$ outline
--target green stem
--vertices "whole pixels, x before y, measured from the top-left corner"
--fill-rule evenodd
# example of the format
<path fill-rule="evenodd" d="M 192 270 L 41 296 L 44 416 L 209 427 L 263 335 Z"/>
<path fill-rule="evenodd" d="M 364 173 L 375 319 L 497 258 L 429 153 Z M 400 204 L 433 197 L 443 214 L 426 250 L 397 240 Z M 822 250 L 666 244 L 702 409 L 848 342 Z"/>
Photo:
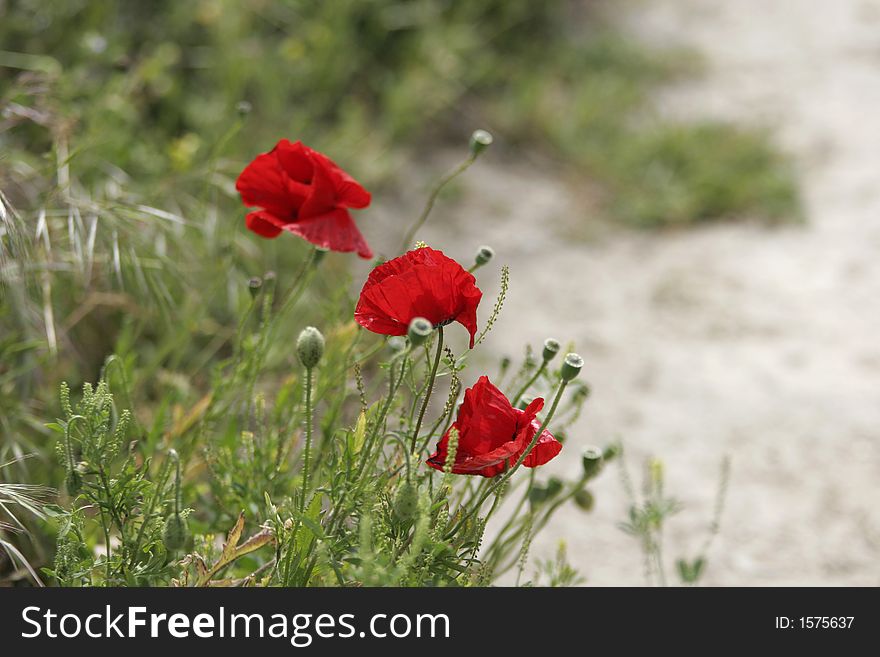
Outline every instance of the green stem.
<path fill-rule="evenodd" d="M 443 328 L 441 325 L 438 330 L 437 346 L 432 368 L 429 376 L 428 383 L 419 415 L 412 435 L 410 453 L 415 452 L 417 439 L 432 392 L 442 352 L 444 337 Z"/>
<path fill-rule="evenodd" d="M 312 437 L 312 426 L 313 424 L 311 402 L 312 384 L 312 368 L 306 368 L 305 398 L 306 424 L 306 439 L 304 455 L 302 495 L 300 502 L 300 509 L 301 513 L 305 513 L 306 495 L 308 490 L 309 476 L 310 457 Z"/>
<path fill-rule="evenodd" d="M 426 222 L 439 194 L 445 186 L 462 173 L 468 169 L 475 160 L 476 156 L 472 154 L 441 178 L 430 193 L 422 212 L 418 219 L 407 232 L 400 246 L 400 252 L 405 252 L 412 247 L 414 237 L 417 232 Z"/>
<path fill-rule="evenodd" d="M 534 383 L 546 369 L 547 365 L 547 361 L 542 361 L 542 363 L 535 373 L 520 389 L 512 400 L 512 405 L 515 407 L 523 395 Z"/>

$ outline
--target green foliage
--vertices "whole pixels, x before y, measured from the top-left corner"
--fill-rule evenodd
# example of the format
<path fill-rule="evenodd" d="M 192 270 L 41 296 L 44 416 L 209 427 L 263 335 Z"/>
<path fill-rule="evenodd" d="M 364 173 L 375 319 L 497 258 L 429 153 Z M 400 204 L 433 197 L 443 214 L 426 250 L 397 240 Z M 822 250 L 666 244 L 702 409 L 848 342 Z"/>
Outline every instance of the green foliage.
<path fill-rule="evenodd" d="M 171 462 L 177 463 L 176 453 L 161 466 L 155 479 L 150 477 L 152 459 L 137 453 L 137 443 L 127 444 L 131 415 L 128 410 L 117 411 L 107 384 L 102 380 L 96 387 L 84 383 L 81 400 L 72 406 L 69 388 L 62 383 L 60 398 L 63 417 L 48 427 L 58 434 L 57 453 L 66 474 L 67 504 L 47 506 L 44 510 L 58 526 L 57 545 L 54 567 L 44 571 L 62 586 L 126 585 L 139 586 L 155 584 L 170 576 L 170 553 L 181 547 L 186 535 L 182 532 L 187 511 L 181 512 L 179 501 L 179 473 L 175 475 L 173 514 L 179 524 L 174 538 L 183 540 L 170 546 L 167 541 L 169 524 L 165 519 Z"/>
<path fill-rule="evenodd" d="M 167 207 L 171 198 L 225 194 L 240 162 L 285 134 L 333 152 L 371 185 L 384 181 L 399 164 L 400 147 L 457 132 L 463 112 L 477 117 L 509 142 L 528 141 L 545 144 L 603 185 L 610 216 L 643 228 L 749 215 L 774 221 L 798 216 L 797 190 L 790 169 L 761 133 L 746 132 L 722 123 L 676 124 L 651 116 L 648 100 L 652 89 L 698 68 L 690 52 L 646 50 L 621 37 L 593 11 L 580 12 L 566 1 L 367 0 L 269 2 L 210 0 L 189 3 L 87 2 L 55 3 L 33 0 L 18 3 L 0 25 L 0 80 L 8 90 L 0 96 L 14 131 L 0 134 L 0 144 L 16 163 L 6 174 L 24 195 L 62 164 L 74 166 L 87 190 L 123 187 L 146 194 L 145 204 Z"/>
<path fill-rule="evenodd" d="M 620 524 L 621 529 L 639 540 L 644 558 L 645 577 L 649 585 L 667 586 L 668 581 L 663 544 L 664 530 L 668 520 L 682 509 L 681 503 L 665 493 L 664 466 L 660 459 L 652 458 L 647 461 L 643 495 L 637 496 L 622 458 L 620 462 L 622 479 L 631 502 L 627 521 Z M 719 531 L 730 477 L 730 459 L 726 456 L 722 461 L 712 518 L 697 556 L 692 559 L 682 557 L 675 560 L 676 571 L 682 585 L 696 585 L 704 574 L 708 561 L 708 555 L 711 545 Z M 622 455 L 623 451 L 622 445 L 618 443 L 613 448 L 616 453 Z"/>

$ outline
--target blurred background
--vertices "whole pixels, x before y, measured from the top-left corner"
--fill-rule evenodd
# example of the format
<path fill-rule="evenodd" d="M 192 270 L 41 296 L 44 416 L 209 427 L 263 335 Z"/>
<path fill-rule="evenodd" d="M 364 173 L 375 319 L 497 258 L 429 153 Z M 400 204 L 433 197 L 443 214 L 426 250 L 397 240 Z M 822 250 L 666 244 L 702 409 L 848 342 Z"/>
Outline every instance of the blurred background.
<path fill-rule="evenodd" d="M 553 558 L 559 539 L 588 584 L 644 584 L 644 558 L 640 538 L 620 528 L 645 478 L 663 476 L 664 492 L 678 502 L 667 518 L 663 555 L 672 573 L 677 559 L 709 558 L 703 582 L 716 585 L 879 584 L 880 512 L 876 503 L 880 476 L 880 220 L 880 124 L 870 118 L 880 112 L 880 1 L 746 0 L 628 0 L 614 3 L 589 0 L 402 0 L 129 2 L 0 0 L 0 189 L 34 241 L 32 289 L 0 288 L 0 462 L 39 449 L 43 421 L 52 415 L 58 380 L 94 380 L 107 353 L 136 354 L 147 385 L 175 389 L 180 405 L 197 395 L 206 365 L 229 338 L 246 290 L 237 282 L 272 268 L 282 277 L 306 251 L 296 240 L 259 241 L 245 231 L 233 180 L 244 164 L 283 137 L 301 140 L 331 156 L 374 192 L 374 205 L 355 219 L 377 252 L 392 255 L 435 179 L 462 158 L 472 129 L 491 130 L 496 143 L 444 196 L 420 238 L 465 262 L 485 243 L 511 268 L 511 287 L 501 318 L 479 356 L 485 369 L 550 337 L 577 344 L 593 394 L 550 472 L 577 474 L 582 446 L 623 441 L 626 467 L 611 463 L 595 486 L 592 513 L 567 508 L 534 543 L 533 560 Z M 331 255 L 327 266 L 349 272 L 355 289 L 370 265 Z M 499 290 L 498 272 L 487 268 L 479 280 L 488 300 Z M 0 266 L 19 239 L 7 220 Z M 713 529 L 720 488 L 727 488 L 719 532 Z"/>

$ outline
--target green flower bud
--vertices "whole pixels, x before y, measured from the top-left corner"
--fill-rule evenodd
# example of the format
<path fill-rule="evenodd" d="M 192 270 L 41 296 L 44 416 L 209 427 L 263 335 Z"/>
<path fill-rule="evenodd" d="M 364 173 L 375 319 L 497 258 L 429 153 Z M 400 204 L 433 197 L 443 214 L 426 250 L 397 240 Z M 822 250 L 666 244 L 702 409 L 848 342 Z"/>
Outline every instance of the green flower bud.
<path fill-rule="evenodd" d="M 564 484 L 559 478 L 555 477 L 551 477 L 548 481 L 546 486 L 547 494 L 548 498 L 552 498 L 556 496 L 563 488 Z"/>
<path fill-rule="evenodd" d="M 548 497 L 548 493 L 547 489 L 539 484 L 535 484 L 529 491 L 529 500 L 532 506 L 538 506 L 544 503 Z"/>
<path fill-rule="evenodd" d="M 241 100 L 236 105 L 236 110 L 239 116 L 243 117 L 247 115 L 252 111 L 252 107 L 251 103 L 245 100 Z"/>
<path fill-rule="evenodd" d="M 576 492 L 574 496 L 574 501 L 577 506 L 584 511 L 590 511 L 593 509 L 595 500 L 591 492 L 586 489 L 581 489 Z"/>
<path fill-rule="evenodd" d="M 70 469 L 67 473 L 65 480 L 65 486 L 68 494 L 72 497 L 78 494 L 82 486 L 82 477 L 77 469 Z"/>
<path fill-rule="evenodd" d="M 584 364 L 583 358 L 579 355 L 575 353 L 568 353 L 565 357 L 560 373 L 562 380 L 567 382 L 572 380 L 577 377 Z"/>
<path fill-rule="evenodd" d="M 619 443 L 612 443 L 605 448 L 603 452 L 603 461 L 609 462 L 617 458 L 622 452 L 622 445 Z"/>
<path fill-rule="evenodd" d="M 548 362 L 556 356 L 561 347 L 559 342 L 553 338 L 549 338 L 544 341 L 544 345 L 542 355 L 544 362 Z"/>
<path fill-rule="evenodd" d="M 396 492 L 393 504 L 394 511 L 398 519 L 404 522 L 410 522 L 414 520 L 418 513 L 418 508 L 419 496 L 417 487 L 411 481 L 403 481 L 398 488 Z"/>
<path fill-rule="evenodd" d="M 500 365 L 501 369 L 501 373 L 504 374 L 509 368 L 511 364 L 511 358 L 508 356 L 504 356 L 501 360 Z"/>
<path fill-rule="evenodd" d="M 417 347 L 427 341 L 433 331 L 433 325 L 427 319 L 420 317 L 416 317 L 410 322 L 407 334 L 411 344 Z"/>
<path fill-rule="evenodd" d="M 252 298 L 256 298 L 262 286 L 263 280 L 259 277 L 252 277 L 248 282 L 248 286 L 249 292 Z"/>
<path fill-rule="evenodd" d="M 387 340 L 387 344 L 390 349 L 394 352 L 399 352 L 406 348 L 406 342 L 402 336 L 392 336 Z"/>
<path fill-rule="evenodd" d="M 494 255 L 494 251 L 491 247 L 483 245 L 479 248 L 475 256 L 475 262 L 477 266 L 482 266 L 487 264 L 493 259 Z"/>
<path fill-rule="evenodd" d="M 325 345 L 324 337 L 318 329 L 310 326 L 303 329 L 298 338 L 296 347 L 298 356 L 304 367 L 311 369 L 315 367 L 319 362 L 323 354 Z"/>
<path fill-rule="evenodd" d="M 483 151 L 491 145 L 493 141 L 492 135 L 488 132 L 479 128 L 473 132 L 470 139 L 469 146 L 471 154 L 474 158 L 477 156 Z"/>
<path fill-rule="evenodd" d="M 180 514 L 171 514 L 166 520 L 163 531 L 163 542 L 169 551 L 177 551 L 184 547 L 189 537 L 189 530 L 187 520 Z"/>
<path fill-rule="evenodd" d="M 584 477 L 586 479 L 590 479 L 596 476 L 602 468 L 603 462 L 602 450 L 591 446 L 584 449 L 582 456 L 582 462 Z"/>

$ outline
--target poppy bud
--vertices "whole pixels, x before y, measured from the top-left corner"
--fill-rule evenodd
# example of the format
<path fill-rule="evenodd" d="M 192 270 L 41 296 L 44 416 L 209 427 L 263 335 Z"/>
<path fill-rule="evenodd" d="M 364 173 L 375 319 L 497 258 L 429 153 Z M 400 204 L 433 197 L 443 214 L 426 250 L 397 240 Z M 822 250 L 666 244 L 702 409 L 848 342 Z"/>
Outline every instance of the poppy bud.
<path fill-rule="evenodd" d="M 562 490 L 563 486 L 563 482 L 559 478 L 555 477 L 551 477 L 548 481 L 546 487 L 548 499 L 554 497 Z"/>
<path fill-rule="evenodd" d="M 591 511 L 594 505 L 594 498 L 591 492 L 586 489 L 581 489 L 576 492 L 574 496 L 574 500 L 577 506 L 584 511 Z"/>
<path fill-rule="evenodd" d="M 494 255 L 494 251 L 491 247 L 483 245 L 479 248 L 475 256 L 475 262 L 477 266 L 482 266 L 487 264 L 493 259 Z"/>
<path fill-rule="evenodd" d="M 394 500 L 394 512 L 399 519 L 404 522 L 409 522 L 415 519 L 418 512 L 418 489 L 411 481 L 403 481 L 397 490 Z"/>
<path fill-rule="evenodd" d="M 584 364 L 583 358 L 579 355 L 575 353 L 568 353 L 565 358 L 560 373 L 562 380 L 567 382 L 572 380 L 577 377 Z"/>
<path fill-rule="evenodd" d="M 189 536 L 189 530 L 187 521 L 180 513 L 175 513 L 167 517 L 163 531 L 163 542 L 169 551 L 176 551 L 184 547 Z"/>
<path fill-rule="evenodd" d="M 399 352 L 405 349 L 406 345 L 405 341 L 402 336 L 393 336 L 388 339 L 387 344 L 390 349 L 394 352 Z"/>
<path fill-rule="evenodd" d="M 275 283 L 277 276 L 274 271 L 271 270 L 266 272 L 263 276 L 263 282 L 268 285 Z"/>
<path fill-rule="evenodd" d="M 608 462 L 612 461 L 620 455 L 622 451 L 622 447 L 620 443 L 612 443 L 605 448 L 603 452 L 603 461 Z"/>
<path fill-rule="evenodd" d="M 315 367 L 318 363 L 323 355 L 325 343 L 324 338 L 318 329 L 310 326 L 303 329 L 298 338 L 296 347 L 298 356 L 302 364 L 309 370 Z"/>
<path fill-rule="evenodd" d="M 591 446 L 584 449 L 582 456 L 582 462 L 584 477 L 586 479 L 590 479 L 596 476 L 602 468 L 603 462 L 602 450 Z"/>
<path fill-rule="evenodd" d="M 503 356 L 501 360 L 500 365 L 502 374 L 506 372 L 509 368 L 511 364 L 511 358 L 507 356 Z"/>
<path fill-rule="evenodd" d="M 249 292 L 252 298 L 256 298 L 262 286 L 262 279 L 259 277 L 252 277 L 248 282 L 248 286 Z"/>
<path fill-rule="evenodd" d="M 77 469 L 70 469 L 67 474 L 65 480 L 65 484 L 67 491 L 70 496 L 75 496 L 80 491 L 82 484 L 82 477 Z"/>
<path fill-rule="evenodd" d="M 418 346 L 424 343 L 430 336 L 433 331 L 433 326 L 430 321 L 422 317 L 416 317 L 410 322 L 407 334 L 411 344 L 414 346 Z"/>
<path fill-rule="evenodd" d="M 241 100 L 236 105 L 236 110 L 239 116 L 243 117 L 247 115 L 252 111 L 252 107 L 251 103 L 245 100 Z"/>
<path fill-rule="evenodd" d="M 546 501 L 548 497 L 548 492 L 546 488 L 536 483 L 529 491 L 529 501 L 534 506 L 538 506 Z"/>
<path fill-rule="evenodd" d="M 478 129 L 473 132 L 471 136 L 469 146 L 471 154 L 474 157 L 478 156 L 485 149 L 492 144 L 493 138 L 490 133 L 482 129 Z"/>
<path fill-rule="evenodd" d="M 561 348 L 559 342 L 553 338 L 549 338 L 544 341 L 544 345 L 542 355 L 544 362 L 548 362 L 554 358 Z"/>

